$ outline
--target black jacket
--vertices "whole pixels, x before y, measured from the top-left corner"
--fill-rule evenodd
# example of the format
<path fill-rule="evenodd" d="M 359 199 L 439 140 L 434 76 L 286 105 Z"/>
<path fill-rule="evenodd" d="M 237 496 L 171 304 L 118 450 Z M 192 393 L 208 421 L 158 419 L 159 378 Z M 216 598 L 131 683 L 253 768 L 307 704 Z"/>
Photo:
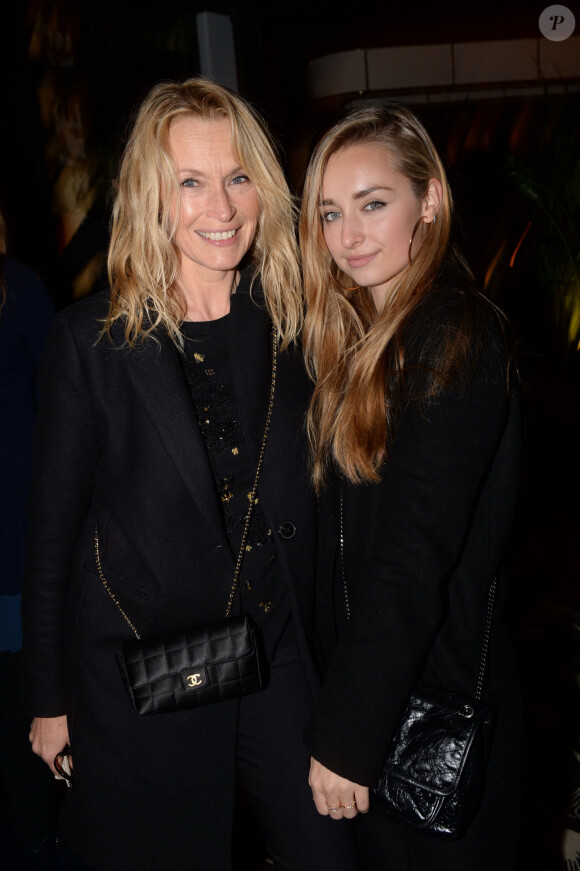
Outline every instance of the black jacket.
<path fill-rule="evenodd" d="M 102 296 L 72 306 L 57 318 L 44 358 L 36 442 L 35 472 L 30 500 L 30 533 L 24 607 L 25 646 L 31 714 L 38 716 L 68 715 L 76 783 L 64 808 L 64 829 L 70 843 L 89 863 L 112 869 L 111 844 L 119 869 L 137 868 L 142 857 L 154 867 L 189 867 L 193 842 L 181 838 L 184 856 L 167 854 L 155 864 L 155 850 L 179 849 L 169 832 L 188 826 L 201 801 L 211 810 L 210 782 L 235 782 L 236 701 L 194 711 L 140 719 L 131 708 L 116 662 L 116 650 L 132 633 L 99 581 L 95 566 L 94 528 L 98 524 L 104 575 L 141 635 L 224 617 L 236 559 L 230 546 L 212 473 L 176 347 L 162 331 L 133 350 L 122 346 L 121 330 L 97 340 L 108 305 Z M 298 349 L 278 354 L 278 375 L 272 422 L 258 492 L 268 522 L 277 535 L 277 582 L 288 588 L 308 669 L 304 635 L 311 625 L 315 542 L 315 503 L 308 483 L 303 418 L 310 390 Z M 248 279 L 245 275 L 231 306 L 230 345 L 236 393 L 253 463 L 257 463 L 268 405 L 271 371 L 271 325 L 264 308 L 248 297 Z M 228 808 L 219 809 L 227 820 Z"/>
<path fill-rule="evenodd" d="M 317 610 L 318 635 L 327 672 L 307 738 L 312 755 L 330 769 L 356 782 L 371 786 L 377 782 L 388 745 L 416 679 L 422 678 L 443 688 L 475 694 L 489 587 L 500 567 L 514 506 L 519 469 L 520 429 L 515 387 L 508 388 L 506 341 L 497 316 L 483 299 L 458 290 L 438 287 L 419 305 L 407 337 L 406 377 L 400 421 L 380 483 L 356 486 L 342 482 L 344 506 L 344 565 L 352 617 L 347 623 L 339 541 L 340 517 L 338 482 L 328 487 L 320 501 L 320 541 Z M 517 777 L 517 695 L 513 654 L 506 624 L 504 579 L 500 576 L 484 698 L 498 709 L 498 718 L 487 788 L 491 803 L 503 789 L 506 797 L 513 796 Z M 467 355 L 464 370 L 434 399 L 418 402 L 422 376 L 444 331 L 462 321 L 467 305 L 475 306 L 474 344 Z M 506 811 L 500 800 L 497 815 Z"/>

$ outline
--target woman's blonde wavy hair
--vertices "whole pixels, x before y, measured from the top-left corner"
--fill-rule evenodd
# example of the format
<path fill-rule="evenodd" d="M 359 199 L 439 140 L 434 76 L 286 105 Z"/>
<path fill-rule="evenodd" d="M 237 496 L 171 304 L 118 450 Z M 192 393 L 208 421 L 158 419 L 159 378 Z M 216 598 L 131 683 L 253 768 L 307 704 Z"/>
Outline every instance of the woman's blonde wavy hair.
<path fill-rule="evenodd" d="M 380 469 L 386 459 L 397 421 L 399 392 L 404 364 L 403 330 L 412 312 L 428 292 L 446 256 L 451 255 L 469 275 L 468 267 L 450 248 L 452 199 L 444 168 L 430 137 L 416 116 L 403 106 L 367 106 L 348 115 L 327 132 L 316 147 L 307 170 L 300 221 L 300 241 L 307 312 L 304 329 L 304 347 L 307 365 L 316 384 L 307 420 L 313 460 L 313 479 L 317 490 L 322 486 L 330 460 L 352 483 L 380 480 Z M 352 288 L 352 279 L 336 266 L 324 241 L 320 209 L 320 192 L 329 157 L 348 147 L 362 144 L 376 144 L 384 147 L 396 170 L 408 179 L 419 202 L 426 196 L 431 178 L 440 180 L 443 196 L 434 223 L 427 226 L 424 239 L 411 264 L 401 273 L 381 311 L 377 312 L 368 288 Z M 465 348 L 466 340 L 457 333 L 441 346 L 429 391 L 436 392 L 445 382 Z"/>
<path fill-rule="evenodd" d="M 179 218 L 180 187 L 169 140 L 170 125 L 175 118 L 188 117 L 210 120 L 227 118 L 231 126 L 233 152 L 258 192 L 261 208 L 256 235 L 249 253 L 256 277 L 261 279 L 268 311 L 280 334 L 284 346 L 295 339 L 302 324 L 303 306 L 295 229 L 295 208 L 271 138 L 262 120 L 248 103 L 222 86 L 203 78 L 192 78 L 180 83 L 161 83 L 153 88 L 139 108 L 122 158 L 113 210 L 112 233 L 108 257 L 108 271 L 111 290 L 111 301 L 103 332 L 109 332 L 115 321 L 123 322 L 125 340 L 131 347 L 162 325 L 178 346 L 182 344 L 180 329 L 186 310 L 184 297 L 177 284 L 179 260 L 173 239 Z"/>

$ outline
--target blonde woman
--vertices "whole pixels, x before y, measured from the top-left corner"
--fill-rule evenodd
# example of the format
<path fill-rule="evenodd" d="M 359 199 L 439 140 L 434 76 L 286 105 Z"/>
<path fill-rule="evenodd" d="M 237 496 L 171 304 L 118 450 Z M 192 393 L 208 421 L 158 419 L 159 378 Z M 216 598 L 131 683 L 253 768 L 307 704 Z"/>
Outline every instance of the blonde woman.
<path fill-rule="evenodd" d="M 43 368 L 24 615 L 33 748 L 55 772 L 54 756 L 65 753 L 74 773 L 61 818 L 61 843 L 98 871 L 229 869 L 236 782 L 242 783 L 277 869 L 355 868 L 349 837 L 315 814 L 307 783 L 308 756 L 302 738 L 316 685 L 305 642 L 312 613 L 314 512 L 301 426 L 310 390 L 296 345 L 302 314 L 291 197 L 263 123 L 242 99 L 207 80 L 155 86 L 140 108 L 122 160 L 109 255 L 110 294 L 83 301 L 57 318 Z M 270 685 L 260 692 L 196 709 L 140 717 L 132 707 L 116 661 L 121 644 L 132 637 L 129 619 L 142 637 L 224 618 L 264 433 L 274 367 L 275 392 L 266 447 L 231 614 L 249 613 L 261 629 L 270 665 Z M 272 324 L 278 337 L 273 354 Z"/>
<path fill-rule="evenodd" d="M 518 709 L 513 657 L 505 619 L 505 581 L 500 572 L 484 697 L 498 715 L 484 795 L 477 816 L 460 840 L 444 843 L 369 809 L 369 788 L 377 783 L 390 741 L 415 683 L 420 678 L 443 689 L 474 696 L 483 641 L 487 594 L 500 565 L 514 503 L 518 467 L 519 427 L 502 316 L 473 287 L 471 273 L 450 242 L 452 201 L 443 166 L 425 129 L 409 110 L 398 106 L 362 109 L 346 117 L 325 135 L 315 151 L 307 173 L 300 227 L 307 305 L 304 352 L 317 383 L 308 416 L 314 482 L 320 494 L 320 568 L 317 626 L 326 672 L 321 695 L 307 733 L 312 757 L 310 781 L 318 811 L 335 819 L 354 818 L 364 869 L 431 871 L 513 870 L 517 829 L 517 781 Z"/>

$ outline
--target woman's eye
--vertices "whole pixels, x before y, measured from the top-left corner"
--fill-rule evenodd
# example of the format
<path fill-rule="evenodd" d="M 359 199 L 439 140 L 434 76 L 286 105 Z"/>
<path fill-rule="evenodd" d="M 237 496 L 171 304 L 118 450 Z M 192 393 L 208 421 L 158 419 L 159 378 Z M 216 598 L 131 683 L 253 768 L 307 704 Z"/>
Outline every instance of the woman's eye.
<path fill-rule="evenodd" d="M 321 214 L 321 216 L 323 223 L 332 223 L 340 217 L 340 212 L 336 211 L 328 211 L 330 212 L 325 212 Z"/>
<path fill-rule="evenodd" d="M 380 209 L 386 205 L 386 203 L 382 201 L 371 201 L 365 205 L 364 210 L 373 211 Z"/>
<path fill-rule="evenodd" d="M 196 187 L 198 183 L 194 178 L 189 177 L 184 179 L 181 182 L 181 186 L 184 187 Z"/>
<path fill-rule="evenodd" d="M 249 178 L 245 175 L 241 175 L 234 177 L 232 180 L 232 184 L 242 184 L 249 181 Z"/>

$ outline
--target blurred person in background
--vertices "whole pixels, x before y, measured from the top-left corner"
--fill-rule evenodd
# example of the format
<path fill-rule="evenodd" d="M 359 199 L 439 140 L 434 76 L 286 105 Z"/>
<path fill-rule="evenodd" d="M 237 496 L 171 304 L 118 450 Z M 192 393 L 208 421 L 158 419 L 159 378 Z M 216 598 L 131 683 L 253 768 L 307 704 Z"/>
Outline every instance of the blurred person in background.
<path fill-rule="evenodd" d="M 36 405 L 35 384 L 38 361 L 53 318 L 53 305 L 40 279 L 29 268 L 7 256 L 7 237 L 5 220 L 0 212 L 0 740 L 4 751 L 0 774 L 2 817 L 10 835 L 2 839 L 5 845 L 11 841 L 14 853 L 23 854 L 37 849 L 49 832 L 51 776 L 30 753 L 27 736 L 29 722 L 21 706 L 21 591 L 25 561 L 26 499 L 32 471 L 33 431 Z"/>

